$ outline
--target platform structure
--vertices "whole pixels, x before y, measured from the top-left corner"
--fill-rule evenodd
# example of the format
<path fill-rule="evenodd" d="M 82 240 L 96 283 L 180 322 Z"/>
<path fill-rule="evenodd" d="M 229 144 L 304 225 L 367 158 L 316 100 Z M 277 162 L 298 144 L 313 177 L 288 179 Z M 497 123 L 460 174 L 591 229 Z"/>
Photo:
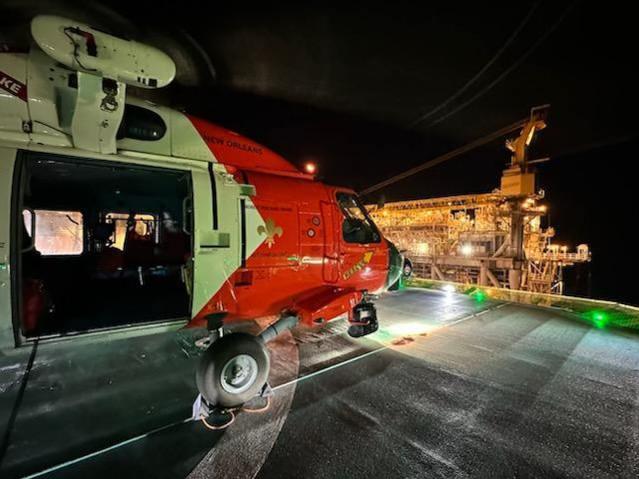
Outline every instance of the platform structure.
<path fill-rule="evenodd" d="M 555 232 L 552 227 L 541 227 L 541 219 L 545 214 L 546 206 L 537 204 L 541 195 L 531 195 L 515 204 L 509 196 L 497 191 L 487 194 L 467 195 L 390 203 L 382 209 L 373 211 L 372 216 L 385 235 L 399 247 L 412 262 L 414 274 L 420 277 L 498 287 L 506 287 L 536 292 L 563 293 L 562 268 L 591 260 L 587 244 L 579 245 L 575 251 L 569 251 L 567 247 L 552 242 Z M 518 216 L 522 219 L 524 258 L 518 259 L 513 245 L 513 218 Z M 511 284 L 514 275 L 518 283 Z M 513 270 L 521 274 L 512 275 Z"/>
<path fill-rule="evenodd" d="M 548 206 L 541 203 L 544 197 L 544 190 L 536 190 L 534 165 L 548 159 L 528 161 L 528 149 L 537 131 L 544 129 L 547 106 L 532 108 L 530 120 L 525 124 L 517 137 L 506 141 L 506 148 L 511 151 L 510 163 L 502 174 L 499 188 L 490 193 L 433 198 L 389 203 L 380 208 L 370 207 L 371 214 L 385 236 L 396 244 L 412 262 L 413 270 L 418 277 L 538 292 L 563 294 L 562 272 L 565 267 L 590 261 L 590 253 L 587 244 L 580 244 L 575 251 L 569 251 L 568 246 L 554 243 L 555 229 L 542 225 Z"/>

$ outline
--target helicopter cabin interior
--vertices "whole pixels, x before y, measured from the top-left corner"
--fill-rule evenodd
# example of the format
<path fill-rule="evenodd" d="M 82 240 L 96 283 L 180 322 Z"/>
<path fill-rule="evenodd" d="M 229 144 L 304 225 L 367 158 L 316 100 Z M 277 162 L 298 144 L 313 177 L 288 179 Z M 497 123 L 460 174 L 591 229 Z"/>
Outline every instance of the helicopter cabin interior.
<path fill-rule="evenodd" d="M 26 338 L 74 334 L 95 330 L 187 318 L 190 311 L 189 265 L 192 251 L 190 203 L 191 205 L 190 173 L 128 164 L 71 158 L 32 152 L 21 152 L 14 182 L 14 203 L 17 218 L 14 236 L 21 246 L 17 260 L 17 276 L 20 330 Z"/>

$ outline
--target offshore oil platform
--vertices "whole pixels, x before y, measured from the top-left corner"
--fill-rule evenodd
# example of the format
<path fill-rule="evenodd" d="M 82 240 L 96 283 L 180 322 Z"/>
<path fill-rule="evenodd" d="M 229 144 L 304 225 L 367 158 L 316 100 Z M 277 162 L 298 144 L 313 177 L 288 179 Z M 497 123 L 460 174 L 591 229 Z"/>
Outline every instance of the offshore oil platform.
<path fill-rule="evenodd" d="M 500 187 L 489 193 L 434 198 L 387 203 L 382 208 L 372 207 L 370 212 L 383 234 L 403 250 L 408 260 L 406 267 L 418 277 L 544 293 L 563 294 L 563 268 L 590 261 L 589 245 L 579 244 L 574 252 L 564 245 L 553 243 L 555 228 L 542 226 L 542 218 L 547 214 L 547 206 L 541 203 L 544 197 L 544 190 L 536 190 L 534 165 L 548 159 L 528 160 L 528 150 L 537 132 L 545 128 L 548 106 L 533 108 L 529 119 L 522 127 L 517 137 L 506 141 L 506 146 L 511 153 L 510 165 L 502 172 Z"/>

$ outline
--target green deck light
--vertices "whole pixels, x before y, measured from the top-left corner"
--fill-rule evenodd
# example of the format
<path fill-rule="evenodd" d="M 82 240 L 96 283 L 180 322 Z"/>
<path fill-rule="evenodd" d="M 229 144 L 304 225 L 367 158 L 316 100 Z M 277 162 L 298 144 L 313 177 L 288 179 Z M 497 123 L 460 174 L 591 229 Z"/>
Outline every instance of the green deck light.
<path fill-rule="evenodd" d="M 475 300 L 479 303 L 481 303 L 485 301 L 487 296 L 485 292 L 481 290 L 477 289 L 473 294 L 474 294 Z"/>
<path fill-rule="evenodd" d="M 602 328 L 606 326 L 609 320 L 609 318 L 607 314 L 601 311 L 592 311 L 589 315 L 592 320 L 594 325 L 598 328 Z"/>

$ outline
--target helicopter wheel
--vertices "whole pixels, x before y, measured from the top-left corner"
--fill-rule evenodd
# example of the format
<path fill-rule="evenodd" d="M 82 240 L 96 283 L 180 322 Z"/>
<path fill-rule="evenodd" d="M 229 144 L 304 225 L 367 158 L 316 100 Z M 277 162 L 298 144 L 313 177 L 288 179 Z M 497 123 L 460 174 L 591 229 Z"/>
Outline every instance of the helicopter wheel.
<path fill-rule="evenodd" d="M 215 342 L 204 352 L 196 371 L 196 381 L 199 391 L 209 404 L 225 407 L 235 407 L 243 404 L 260 393 L 267 379 L 270 367 L 269 355 L 264 343 L 260 338 L 244 333 L 235 333 L 224 336 Z"/>
<path fill-rule="evenodd" d="M 411 277 L 412 276 L 413 268 L 411 260 L 405 259 L 402 271 L 403 277 L 406 279 Z"/>

